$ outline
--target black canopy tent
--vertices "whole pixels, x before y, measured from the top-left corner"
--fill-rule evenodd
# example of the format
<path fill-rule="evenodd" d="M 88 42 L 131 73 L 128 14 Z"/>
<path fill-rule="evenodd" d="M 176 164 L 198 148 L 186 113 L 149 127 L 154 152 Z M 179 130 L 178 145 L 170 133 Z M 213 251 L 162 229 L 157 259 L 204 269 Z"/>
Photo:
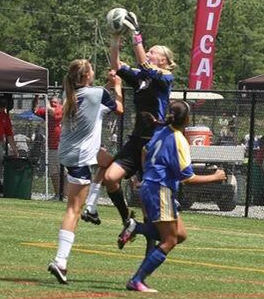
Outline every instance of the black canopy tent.
<path fill-rule="evenodd" d="M 239 89 L 246 90 L 264 90 L 264 75 L 259 75 L 254 77 L 253 77 L 242 80 L 239 81 L 238 85 Z"/>
<path fill-rule="evenodd" d="M 20 94 L 30 93 L 35 94 L 45 94 L 45 100 L 47 103 L 48 95 L 48 74 L 49 76 L 48 69 L 42 67 L 22 60 L 0 51 L 0 98 L 6 99 L 9 107 L 13 99 L 12 95 L 13 93 Z M 46 166 L 45 170 L 46 176 L 45 174 L 46 180 L 45 179 L 46 198 L 48 195 L 48 158 L 47 154 L 48 144 L 48 138 L 46 138 L 46 143 L 45 160 Z M 46 116 L 46 137 L 48 132 L 48 119 Z"/>
<path fill-rule="evenodd" d="M 5 53 L 0 51 L 0 92 L 13 93 L 48 93 L 48 69 L 44 68 L 9 55 Z"/>

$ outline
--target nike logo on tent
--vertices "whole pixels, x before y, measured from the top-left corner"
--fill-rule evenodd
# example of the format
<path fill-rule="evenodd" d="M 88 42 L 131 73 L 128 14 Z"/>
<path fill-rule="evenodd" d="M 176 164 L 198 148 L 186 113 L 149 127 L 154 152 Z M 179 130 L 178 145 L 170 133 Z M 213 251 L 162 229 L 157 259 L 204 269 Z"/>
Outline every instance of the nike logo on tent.
<path fill-rule="evenodd" d="M 18 78 L 17 79 L 15 83 L 15 86 L 18 87 L 22 87 L 38 81 L 41 79 L 29 80 L 31 81 L 20 82 L 20 77 Z"/>

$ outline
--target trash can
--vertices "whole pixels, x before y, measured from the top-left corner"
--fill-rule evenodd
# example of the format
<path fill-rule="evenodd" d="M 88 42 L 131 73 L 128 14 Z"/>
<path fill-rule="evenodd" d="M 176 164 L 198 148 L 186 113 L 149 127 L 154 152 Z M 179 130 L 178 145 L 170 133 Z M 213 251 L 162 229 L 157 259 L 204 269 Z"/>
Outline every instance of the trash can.
<path fill-rule="evenodd" d="M 12 198 L 31 199 L 32 186 L 33 174 L 33 170 L 31 162 L 25 158 L 21 158 L 5 157 L 3 162 L 4 166 L 3 185 L 3 193 L 4 197 Z"/>

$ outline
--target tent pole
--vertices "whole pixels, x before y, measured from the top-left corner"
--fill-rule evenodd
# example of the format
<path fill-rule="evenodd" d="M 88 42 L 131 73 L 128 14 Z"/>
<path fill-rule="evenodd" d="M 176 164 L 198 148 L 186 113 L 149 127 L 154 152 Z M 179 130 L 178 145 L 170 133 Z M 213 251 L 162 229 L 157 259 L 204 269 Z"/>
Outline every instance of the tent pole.
<path fill-rule="evenodd" d="M 45 199 L 48 200 L 49 193 L 48 188 L 48 153 L 48 137 L 49 139 L 48 132 L 48 96 L 49 95 L 45 94 L 45 133 L 46 137 L 45 142 Z"/>

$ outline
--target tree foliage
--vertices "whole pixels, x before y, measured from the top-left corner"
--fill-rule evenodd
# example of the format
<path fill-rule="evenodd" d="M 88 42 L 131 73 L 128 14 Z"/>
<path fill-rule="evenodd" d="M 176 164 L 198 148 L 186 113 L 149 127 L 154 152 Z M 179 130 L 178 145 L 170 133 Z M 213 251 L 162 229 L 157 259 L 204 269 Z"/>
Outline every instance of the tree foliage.
<path fill-rule="evenodd" d="M 49 69 L 51 86 L 56 80 L 60 85 L 70 61 L 76 58 L 90 58 L 96 68 L 97 84 L 103 84 L 108 66 L 108 48 L 110 35 L 106 27 L 105 16 L 110 9 L 116 7 L 124 7 L 136 13 L 138 17 L 142 30 L 146 47 L 156 44 L 166 45 L 173 50 L 178 66 L 175 71 L 176 79 L 175 88 L 186 88 L 188 84 L 188 78 L 196 4 L 196 0 L 133 0 L 96 0 L 48 0 L 42 1 L 16 0 L 10 1 L 0 0 L 0 40 L 1 50 L 17 57 L 45 67 Z M 214 88 L 234 89 L 238 80 L 264 73 L 264 30 L 263 26 L 264 8 L 261 1 L 255 0 L 225 0 L 216 45 L 214 69 Z M 122 55 L 121 59 L 131 64 L 135 64 L 131 43 L 131 37 L 127 35 L 123 38 Z"/>

